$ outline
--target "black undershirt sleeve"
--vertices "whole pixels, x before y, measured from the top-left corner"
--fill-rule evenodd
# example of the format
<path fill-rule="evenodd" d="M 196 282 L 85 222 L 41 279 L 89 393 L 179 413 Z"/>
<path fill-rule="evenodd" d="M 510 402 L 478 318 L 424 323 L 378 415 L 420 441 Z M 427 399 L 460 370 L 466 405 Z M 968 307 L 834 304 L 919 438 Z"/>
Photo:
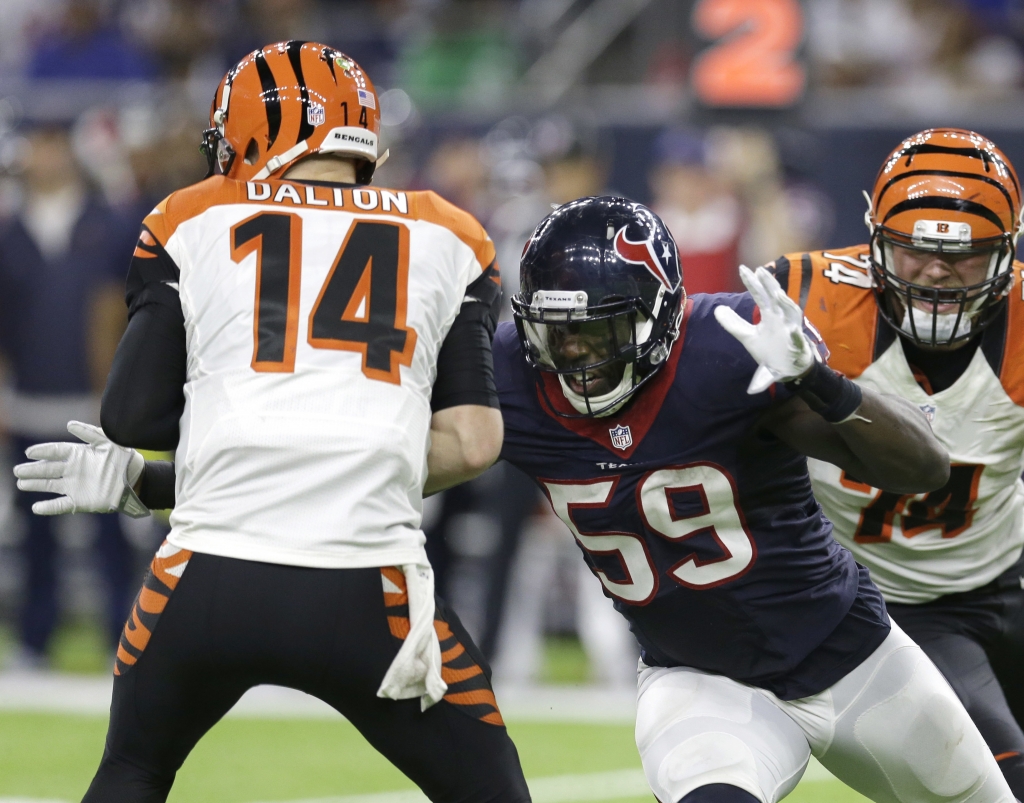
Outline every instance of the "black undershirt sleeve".
<path fill-rule="evenodd" d="M 162 451 L 176 448 L 179 435 L 179 422 L 184 406 L 183 390 L 186 379 L 186 344 L 184 319 L 177 287 L 179 272 L 176 264 L 145 227 L 129 269 L 126 285 L 126 300 L 129 310 L 129 323 L 116 351 L 101 403 L 101 425 L 106 435 L 114 442 L 127 447 Z"/>
<path fill-rule="evenodd" d="M 181 311 L 160 304 L 150 304 L 139 308 L 131 318 L 114 357 L 101 405 L 101 426 L 111 440 L 125 447 L 163 451 L 176 449 L 179 436 L 179 421 L 184 408 L 183 390 L 186 374 L 186 353 L 184 324 Z"/>
<path fill-rule="evenodd" d="M 475 405 L 499 408 L 498 397 L 495 385 L 491 346 L 500 310 L 500 279 L 496 265 L 492 263 L 483 274 L 468 287 L 461 309 L 446 337 L 439 352 L 436 377 L 431 398 L 431 408 L 433 412 L 460 405 Z"/>

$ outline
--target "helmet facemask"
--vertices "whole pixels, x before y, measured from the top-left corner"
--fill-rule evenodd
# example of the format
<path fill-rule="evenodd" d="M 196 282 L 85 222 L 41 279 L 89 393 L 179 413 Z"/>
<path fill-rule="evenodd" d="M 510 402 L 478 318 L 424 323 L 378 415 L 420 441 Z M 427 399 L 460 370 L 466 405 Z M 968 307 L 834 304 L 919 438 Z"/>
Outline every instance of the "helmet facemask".
<path fill-rule="evenodd" d="M 969 340 L 993 320 L 1012 283 L 1013 275 L 1011 268 L 1015 252 L 1013 239 L 1008 235 L 971 241 L 969 224 L 963 223 L 920 220 L 911 236 L 882 226 L 873 227 L 871 239 L 871 262 L 876 292 L 880 292 L 879 306 L 884 317 L 896 330 L 918 344 L 927 347 L 955 347 Z M 985 277 L 982 281 L 956 287 L 927 286 L 901 278 L 896 271 L 895 246 L 914 251 L 948 256 L 952 260 L 987 255 L 988 261 Z M 936 236 L 938 227 L 950 230 L 952 236 Z"/>
<path fill-rule="evenodd" d="M 578 415 L 560 413 L 548 398 L 550 408 L 562 417 L 603 417 L 618 412 L 666 359 L 671 344 L 678 332 L 678 320 L 674 322 L 671 332 L 657 331 L 658 313 L 668 300 L 665 288 L 660 286 L 655 297 L 649 301 L 640 296 L 626 299 L 607 298 L 589 307 L 586 291 L 536 291 L 528 305 L 519 294 L 511 300 L 527 363 L 536 370 L 557 376 L 562 393 Z M 542 392 L 547 395 L 546 387 L 541 383 Z"/>

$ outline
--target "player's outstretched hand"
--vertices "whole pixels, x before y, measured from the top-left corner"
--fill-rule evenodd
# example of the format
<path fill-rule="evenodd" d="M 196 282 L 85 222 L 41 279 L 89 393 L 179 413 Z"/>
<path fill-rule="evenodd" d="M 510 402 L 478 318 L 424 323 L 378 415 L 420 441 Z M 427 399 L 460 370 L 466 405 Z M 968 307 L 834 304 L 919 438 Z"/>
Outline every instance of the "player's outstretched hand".
<path fill-rule="evenodd" d="M 804 316 L 799 306 L 788 297 L 771 273 L 761 266 L 754 271 L 741 264 L 739 268 L 741 279 L 759 308 L 761 319 L 756 325 L 746 321 L 731 308 L 724 306 L 715 307 L 714 314 L 721 326 L 742 344 L 758 364 L 747 391 L 750 395 L 762 392 L 776 382 L 786 382 L 800 377 L 810 369 L 817 358 L 817 352 L 803 331 Z"/>
<path fill-rule="evenodd" d="M 24 454 L 34 462 L 23 463 L 14 468 L 18 488 L 23 491 L 61 494 L 56 498 L 33 503 L 32 510 L 38 515 L 56 515 L 80 512 L 106 513 L 120 510 L 134 517 L 146 516 L 149 512 L 133 492 L 132 487 L 138 480 L 144 468 L 144 458 L 139 452 L 113 444 L 98 427 L 72 420 L 68 425 L 68 431 L 84 443 L 51 442 L 33 445 Z"/>

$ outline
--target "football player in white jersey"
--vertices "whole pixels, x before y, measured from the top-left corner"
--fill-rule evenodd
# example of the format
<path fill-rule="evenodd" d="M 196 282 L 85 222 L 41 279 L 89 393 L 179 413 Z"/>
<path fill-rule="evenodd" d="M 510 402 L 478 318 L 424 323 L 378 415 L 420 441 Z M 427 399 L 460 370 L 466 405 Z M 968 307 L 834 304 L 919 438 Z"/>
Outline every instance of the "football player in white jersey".
<path fill-rule="evenodd" d="M 809 460 L 815 495 L 835 526 L 834 535 L 866 567 L 885 597 L 889 613 L 942 670 L 980 729 L 1017 798 L 1024 799 L 1024 685 L 1020 680 L 1024 657 L 1024 487 L 1020 478 L 1024 465 L 1024 267 L 1013 259 L 1020 230 L 1021 190 L 1014 168 L 993 142 L 970 130 L 925 130 L 903 141 L 885 161 L 876 180 L 866 217 L 871 241 L 863 246 L 783 256 L 774 263 L 775 276 L 821 334 L 831 352 L 830 365 L 861 386 L 907 398 L 925 412 L 952 461 L 948 485 L 929 494 L 906 495 L 879 490 L 827 463 Z"/>
<path fill-rule="evenodd" d="M 490 351 L 500 290 L 494 245 L 476 219 L 431 193 L 367 187 L 379 158 L 379 104 L 372 82 L 353 60 L 326 45 L 291 40 L 246 55 L 219 83 L 204 140 L 211 176 L 166 198 L 145 220 L 126 284 L 130 321 L 106 387 L 100 429 L 71 423 L 85 444 L 42 444 L 27 451 L 39 461 L 17 469 L 21 488 L 56 491 L 64 496 L 36 504 L 40 514 L 113 506 L 131 513 L 173 506 L 170 535 L 155 556 L 117 650 L 111 718 L 103 758 L 85 801 L 165 801 L 177 771 L 196 742 L 254 684 L 296 687 L 333 705 L 434 801 L 529 801 L 525 780 L 490 687 L 488 667 L 454 615 L 435 596 L 420 525 L 422 496 L 477 475 L 497 458 L 503 436 Z M 111 442 L 176 452 L 174 464 L 149 464 Z M 177 471 L 173 493 L 157 481 Z"/>

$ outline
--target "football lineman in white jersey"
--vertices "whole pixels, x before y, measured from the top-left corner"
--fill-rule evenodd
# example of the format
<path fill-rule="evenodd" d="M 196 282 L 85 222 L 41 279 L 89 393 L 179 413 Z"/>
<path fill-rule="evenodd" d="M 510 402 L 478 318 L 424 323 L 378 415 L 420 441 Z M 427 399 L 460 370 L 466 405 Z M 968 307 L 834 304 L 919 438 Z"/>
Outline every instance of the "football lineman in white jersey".
<path fill-rule="evenodd" d="M 862 386 L 906 398 L 924 410 L 953 463 L 947 486 L 924 496 L 883 492 L 825 462 L 809 461 L 814 492 L 835 528 L 835 536 L 869 571 L 885 597 L 890 614 L 927 653 L 953 686 L 981 731 L 1016 797 L 1024 800 L 1024 685 L 1019 681 L 1024 658 L 1024 491 L 1020 477 L 1024 466 L 1024 266 L 1014 260 L 1021 216 L 1021 189 L 1012 164 L 990 140 L 969 130 L 938 129 L 922 131 L 901 143 L 884 162 L 874 186 L 867 217 L 870 239 L 864 246 L 783 256 L 774 263 L 775 276 L 820 332 L 831 352 L 830 365 Z"/>

